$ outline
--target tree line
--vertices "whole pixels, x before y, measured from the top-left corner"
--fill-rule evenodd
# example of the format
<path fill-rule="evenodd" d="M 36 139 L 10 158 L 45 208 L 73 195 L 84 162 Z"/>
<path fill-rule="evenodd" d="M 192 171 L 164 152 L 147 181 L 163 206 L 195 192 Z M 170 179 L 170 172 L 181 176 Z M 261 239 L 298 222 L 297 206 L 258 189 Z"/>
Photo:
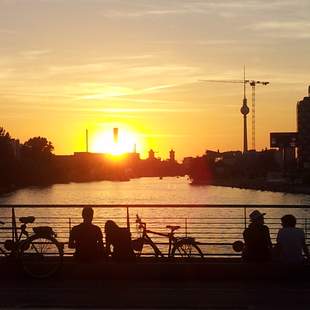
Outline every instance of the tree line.
<path fill-rule="evenodd" d="M 41 185 L 51 183 L 56 176 L 53 170 L 53 154 L 54 146 L 47 138 L 38 136 L 30 138 L 25 143 L 20 143 L 19 140 L 12 138 L 10 134 L 2 127 L 0 127 L 0 190 L 9 190 L 15 187 L 30 185 Z"/>

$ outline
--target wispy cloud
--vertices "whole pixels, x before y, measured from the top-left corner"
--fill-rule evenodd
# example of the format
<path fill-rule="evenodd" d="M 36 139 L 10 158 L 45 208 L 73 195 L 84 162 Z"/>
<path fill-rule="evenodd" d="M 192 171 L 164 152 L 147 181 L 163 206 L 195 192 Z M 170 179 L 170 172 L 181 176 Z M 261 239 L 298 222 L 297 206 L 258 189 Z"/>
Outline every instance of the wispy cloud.
<path fill-rule="evenodd" d="M 42 49 L 39 49 L 35 50 L 28 50 L 20 52 L 21 56 L 28 60 L 33 60 L 41 57 L 42 56 L 49 54 L 51 52 L 50 50 Z"/>
<path fill-rule="evenodd" d="M 167 138 L 182 137 L 186 137 L 191 135 L 189 134 L 149 134 L 145 133 L 147 134 L 139 134 L 137 135 L 143 137 L 160 138 Z"/>
<path fill-rule="evenodd" d="M 298 31 L 310 28 L 310 22 L 308 21 L 266 21 L 249 26 L 249 28 L 251 28 L 255 30 L 281 30 L 285 31 L 290 30 Z"/>
<path fill-rule="evenodd" d="M 310 38 L 310 21 L 296 21 L 268 21 L 262 22 L 248 26 L 246 27 L 261 33 L 266 36 L 272 37 L 285 38 L 290 38 L 305 39 Z"/>
<path fill-rule="evenodd" d="M 202 0 L 182 1 L 178 0 L 169 2 L 160 0 L 155 2 L 145 1 L 134 2 L 132 6 L 123 5 L 107 10 L 101 13 L 104 16 L 108 18 L 134 18 L 154 16 L 160 16 L 162 17 L 174 15 L 205 14 L 214 14 L 215 12 L 220 16 L 229 18 L 236 15 L 236 12 L 241 11 L 241 12 L 248 11 L 265 11 L 276 10 L 294 7 L 307 4 L 307 0 L 298 0 L 294 1 L 286 0 L 271 0 L 267 1 L 263 0 L 221 0 L 217 1 L 211 0 L 200 1 Z"/>
<path fill-rule="evenodd" d="M 10 29 L 0 29 L 0 36 L 1 34 L 4 35 L 16 35 L 17 33 L 17 31 Z"/>

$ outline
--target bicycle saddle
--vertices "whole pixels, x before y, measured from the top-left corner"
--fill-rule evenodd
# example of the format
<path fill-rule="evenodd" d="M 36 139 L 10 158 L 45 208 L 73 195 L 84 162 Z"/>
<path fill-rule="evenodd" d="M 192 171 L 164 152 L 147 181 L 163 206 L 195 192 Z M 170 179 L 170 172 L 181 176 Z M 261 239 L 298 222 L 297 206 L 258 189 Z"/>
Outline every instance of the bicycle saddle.
<path fill-rule="evenodd" d="M 180 226 L 175 226 L 167 225 L 166 228 L 171 229 L 172 232 L 180 228 Z"/>
<path fill-rule="evenodd" d="M 33 223 L 35 221 L 35 217 L 33 216 L 29 216 L 27 217 L 21 217 L 20 216 L 19 221 L 24 224 Z"/>

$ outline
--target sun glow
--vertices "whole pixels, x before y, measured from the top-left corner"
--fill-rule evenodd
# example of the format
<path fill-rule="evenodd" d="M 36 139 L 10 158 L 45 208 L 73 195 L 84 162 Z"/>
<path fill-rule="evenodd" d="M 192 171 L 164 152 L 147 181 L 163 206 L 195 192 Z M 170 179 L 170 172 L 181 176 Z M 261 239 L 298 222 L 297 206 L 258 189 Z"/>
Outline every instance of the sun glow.
<path fill-rule="evenodd" d="M 138 140 L 137 135 L 132 132 L 121 130 L 120 128 L 118 136 L 118 142 L 114 141 L 113 132 L 112 130 L 110 131 L 101 132 L 95 135 L 95 136 L 92 140 L 91 144 L 91 148 L 92 152 L 109 154 L 116 155 L 120 155 L 126 153 L 133 152 L 137 146 Z"/>

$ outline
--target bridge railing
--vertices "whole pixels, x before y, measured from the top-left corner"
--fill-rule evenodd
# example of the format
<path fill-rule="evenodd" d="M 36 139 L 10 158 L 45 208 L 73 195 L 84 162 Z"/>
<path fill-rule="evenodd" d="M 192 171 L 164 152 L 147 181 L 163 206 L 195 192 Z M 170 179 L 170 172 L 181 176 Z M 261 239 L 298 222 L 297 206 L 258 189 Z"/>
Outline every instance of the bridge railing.
<path fill-rule="evenodd" d="M 178 225 L 182 227 L 176 232 L 176 236 L 189 236 L 195 238 L 205 256 L 222 257 L 240 256 L 240 253 L 235 253 L 232 249 L 232 243 L 237 240 L 243 240 L 243 232 L 249 223 L 248 217 L 251 211 L 258 209 L 262 212 L 266 212 L 265 221 L 269 228 L 272 241 L 275 245 L 278 230 L 281 226 L 280 218 L 285 214 L 293 214 L 297 219 L 297 227 L 302 228 L 305 232 L 307 243 L 310 243 L 309 226 L 310 219 L 309 215 L 310 207 L 306 206 L 252 205 L 248 206 L 240 205 L 88 205 L 94 208 L 95 212 L 93 223 L 97 225 L 104 231 L 104 225 L 107 220 L 114 220 L 120 227 L 129 227 L 133 238 L 139 237 L 140 233 L 135 222 L 137 213 L 141 216 L 148 229 L 163 233 L 168 231 L 165 225 Z M 34 226 L 51 226 L 57 234 L 57 239 L 65 244 L 65 255 L 72 255 L 73 251 L 67 247 L 70 229 L 81 222 L 81 211 L 84 205 L 3 205 L 0 208 L 0 220 L 6 223 L 0 226 L 0 246 L 3 247 L 4 241 L 12 237 L 12 207 L 16 216 L 16 225 L 20 227 L 19 217 L 31 215 L 36 217 L 35 223 L 26 225 L 30 233 Z M 150 234 L 151 238 L 158 246 L 162 253 L 166 255 L 168 251 L 168 239 L 164 237 Z"/>

